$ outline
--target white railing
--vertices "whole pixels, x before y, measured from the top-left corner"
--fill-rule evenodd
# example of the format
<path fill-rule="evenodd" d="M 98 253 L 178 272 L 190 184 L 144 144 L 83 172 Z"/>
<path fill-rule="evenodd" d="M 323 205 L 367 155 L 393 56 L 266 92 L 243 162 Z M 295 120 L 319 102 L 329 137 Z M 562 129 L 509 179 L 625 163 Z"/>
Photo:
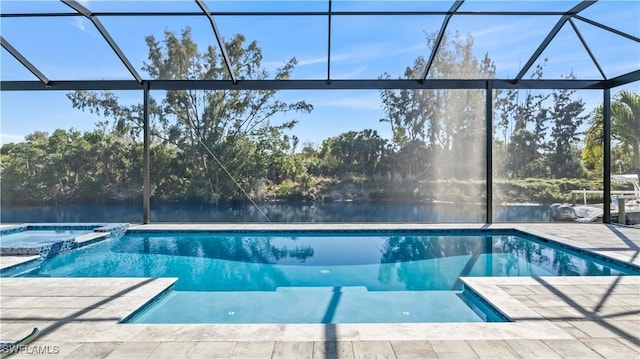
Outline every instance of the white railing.
<path fill-rule="evenodd" d="M 583 204 L 587 206 L 587 194 L 599 194 L 602 196 L 604 192 L 601 190 L 589 190 L 584 189 L 580 190 L 571 190 L 571 202 L 572 206 L 576 206 L 577 195 L 582 194 L 583 200 Z M 637 197 L 640 198 L 637 191 L 631 190 L 623 190 L 619 191 L 611 191 L 611 196 L 625 196 L 625 198 L 633 198 Z"/>

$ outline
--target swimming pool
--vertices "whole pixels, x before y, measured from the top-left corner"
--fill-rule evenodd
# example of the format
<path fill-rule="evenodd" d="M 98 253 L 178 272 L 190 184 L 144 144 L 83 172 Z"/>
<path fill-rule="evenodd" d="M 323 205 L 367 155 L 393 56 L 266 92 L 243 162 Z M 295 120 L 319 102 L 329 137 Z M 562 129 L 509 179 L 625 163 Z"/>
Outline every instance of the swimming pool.
<path fill-rule="evenodd" d="M 49 259 L 23 275 L 62 277 L 179 277 L 174 287 L 129 318 L 128 322 L 161 323 L 297 323 L 402 322 L 469 322 L 501 319 L 499 313 L 485 306 L 468 290 L 464 290 L 459 277 L 484 276 L 626 275 L 640 273 L 637 268 L 547 243 L 542 239 L 511 230 L 331 231 L 157 232 L 131 230 L 120 238 L 79 249 Z"/>

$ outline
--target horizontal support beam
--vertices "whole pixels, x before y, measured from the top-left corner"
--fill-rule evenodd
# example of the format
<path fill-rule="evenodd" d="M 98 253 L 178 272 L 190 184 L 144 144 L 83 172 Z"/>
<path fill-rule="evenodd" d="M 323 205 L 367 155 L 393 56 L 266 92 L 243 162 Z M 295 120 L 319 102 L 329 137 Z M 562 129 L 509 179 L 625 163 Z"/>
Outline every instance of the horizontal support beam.
<path fill-rule="evenodd" d="M 47 85 L 37 86 L 36 81 L 0 81 L 0 91 L 57 91 L 91 90 L 143 90 L 143 85 L 134 80 L 109 80 L 99 81 L 83 80 L 77 81 L 73 81 L 50 81 Z"/>
<path fill-rule="evenodd" d="M 325 17 L 329 15 L 329 11 L 248 11 L 244 12 L 240 11 L 213 11 L 209 13 L 213 16 L 321 16 Z M 332 11 L 330 15 L 343 16 L 445 16 L 452 13 L 448 11 Z M 559 16 L 566 15 L 568 12 L 558 11 L 457 11 L 455 15 L 472 16 L 480 16 L 484 15 L 497 16 Z M 94 16 L 106 17 L 111 16 L 133 17 L 148 16 L 203 16 L 202 12 L 155 11 L 146 12 L 136 11 L 125 11 L 121 12 L 92 12 Z M 53 17 L 76 16 L 76 13 L 55 12 L 43 13 L 4 13 L 0 14 L 1 18 L 32 17 Z"/>
<path fill-rule="evenodd" d="M 568 79 L 548 80 L 523 80 L 519 81 L 494 79 L 487 80 L 428 79 L 423 81 L 410 79 L 337 80 L 328 81 L 322 80 L 240 80 L 235 84 L 230 80 L 143 80 L 143 85 L 134 80 L 69 81 L 52 81 L 47 85 L 37 81 L 0 81 L 0 91 L 37 91 L 41 90 L 60 91 L 87 90 L 143 90 L 145 81 L 149 83 L 150 90 L 369 90 L 392 89 L 485 89 L 489 86 L 495 89 L 602 89 L 612 85 L 614 80 L 625 81 L 638 76 L 638 71 L 627 77 L 622 77 L 605 81 L 601 79 L 595 80 L 572 80 Z"/>

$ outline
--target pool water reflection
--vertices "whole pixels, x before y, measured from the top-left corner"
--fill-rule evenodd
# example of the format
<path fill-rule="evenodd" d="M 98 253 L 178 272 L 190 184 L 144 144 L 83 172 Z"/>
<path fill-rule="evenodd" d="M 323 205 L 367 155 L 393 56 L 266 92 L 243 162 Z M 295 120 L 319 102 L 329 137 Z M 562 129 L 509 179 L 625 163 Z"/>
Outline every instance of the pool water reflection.
<path fill-rule="evenodd" d="M 279 287 L 296 286 L 342 287 L 349 286 L 363 286 L 370 290 L 460 290 L 459 276 L 522 276 L 613 275 L 624 274 L 624 269 L 557 248 L 513 234 L 470 233 L 466 234 L 441 232 L 426 233 L 330 232 L 315 234 L 311 232 L 229 233 L 148 233 L 131 231 L 121 238 L 70 252 L 45 261 L 40 268 L 29 274 L 66 277 L 177 277 L 176 290 L 226 291 L 241 290 L 274 290 Z"/>

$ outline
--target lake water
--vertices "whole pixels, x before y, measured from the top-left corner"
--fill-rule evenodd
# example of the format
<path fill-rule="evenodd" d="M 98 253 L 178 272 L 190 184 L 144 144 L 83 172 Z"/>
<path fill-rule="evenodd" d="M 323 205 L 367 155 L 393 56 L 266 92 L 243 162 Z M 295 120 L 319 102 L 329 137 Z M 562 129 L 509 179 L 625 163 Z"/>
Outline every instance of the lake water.
<path fill-rule="evenodd" d="M 387 223 L 447 223 L 466 222 L 485 223 L 485 217 L 483 205 L 442 203 L 434 204 L 382 204 L 366 202 L 332 202 L 330 203 L 278 203 L 260 204 L 261 209 L 271 222 L 330 222 L 341 223 L 354 222 Z M 0 223 L 23 223 L 27 222 L 46 223 L 101 222 L 142 222 L 143 211 L 142 204 L 110 204 L 81 204 L 50 206 L 17 206 L 3 205 L 0 212 Z M 257 208 L 250 204 L 227 205 L 181 203 L 151 203 L 151 222 L 268 222 Z M 545 205 L 508 205 L 497 207 L 494 211 L 494 222 L 549 222 L 549 207 Z"/>

